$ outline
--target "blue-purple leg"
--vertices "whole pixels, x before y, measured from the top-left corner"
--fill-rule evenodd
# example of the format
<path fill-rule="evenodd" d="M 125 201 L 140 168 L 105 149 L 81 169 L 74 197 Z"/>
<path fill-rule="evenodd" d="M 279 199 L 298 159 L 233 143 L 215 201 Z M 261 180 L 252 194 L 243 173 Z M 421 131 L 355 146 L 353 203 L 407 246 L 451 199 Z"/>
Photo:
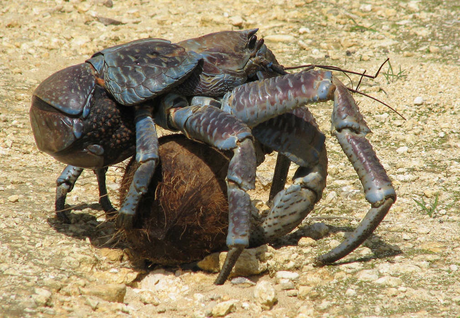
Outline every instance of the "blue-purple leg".
<path fill-rule="evenodd" d="M 141 164 L 136 171 L 126 197 L 119 211 L 116 222 L 118 227 L 127 229 L 132 228 L 135 214 L 140 200 L 143 194 L 147 192 L 150 181 L 153 175 L 159 159 L 158 150 L 158 140 L 155 125 L 152 118 L 150 108 L 138 106 L 135 111 L 136 135 L 136 161 Z"/>
<path fill-rule="evenodd" d="M 66 223 L 71 223 L 70 219 L 65 210 L 65 204 L 67 193 L 71 192 L 77 180 L 84 169 L 69 165 L 63 171 L 57 180 L 56 197 L 55 205 L 57 218 Z M 99 192 L 99 202 L 104 211 L 110 216 L 116 211 L 113 207 L 108 197 L 106 185 L 106 174 L 107 168 L 103 168 L 99 169 L 95 169 L 94 172 L 97 176 Z"/>
<path fill-rule="evenodd" d="M 227 244 L 229 251 L 221 271 L 214 284 L 223 284 L 230 273 L 243 249 L 249 245 L 249 239 L 251 208 L 251 200 L 246 191 L 255 187 L 256 158 L 251 130 L 239 120 L 215 107 L 209 106 L 191 106 L 183 108 L 175 108 L 170 113 L 170 126 L 185 133 L 188 138 L 204 142 L 223 150 L 231 150 L 235 153 L 230 161 L 227 176 L 229 211 L 229 226 L 227 238 Z"/>
<path fill-rule="evenodd" d="M 106 213 L 106 217 L 111 217 L 115 215 L 116 210 L 111 203 L 109 198 L 108 196 L 106 184 L 106 173 L 108 168 L 107 167 L 99 169 L 95 169 L 94 172 L 96 175 L 98 181 L 99 197 L 99 202 L 102 208 Z"/>
<path fill-rule="evenodd" d="M 271 203 L 277 193 L 278 193 L 284 189 L 286 183 L 290 165 L 292 161 L 286 156 L 281 153 L 278 153 L 275 168 L 269 195 L 269 200 Z"/>
<path fill-rule="evenodd" d="M 253 134 L 258 141 L 271 148 L 300 166 L 294 175 L 293 184 L 286 189 L 282 189 L 277 193 L 272 201 L 272 206 L 267 216 L 258 224 L 254 226 L 251 231 L 250 246 L 258 246 L 272 241 L 290 232 L 297 227 L 313 208 L 315 204 L 321 197 L 325 186 L 327 171 L 327 157 L 324 143 L 325 137 L 318 129 L 313 117 L 307 108 L 299 108 L 292 112 L 284 114 L 269 120 L 253 128 Z"/>
<path fill-rule="evenodd" d="M 386 215 L 396 199 L 396 194 L 391 182 L 375 153 L 370 143 L 364 136 L 370 131 L 359 112 L 354 100 L 346 88 L 341 82 L 334 78 L 332 83 L 335 85 L 334 100 L 334 109 L 332 119 L 334 133 L 338 140 L 343 150 L 349 159 L 358 175 L 365 191 L 365 196 L 368 202 L 371 203 L 371 208 L 355 230 L 348 236 L 346 240 L 329 252 L 316 258 L 315 264 L 319 266 L 337 261 L 350 253 L 366 240 L 374 231 Z"/>
<path fill-rule="evenodd" d="M 55 205 L 56 215 L 58 219 L 65 223 L 71 223 L 70 219 L 65 210 L 65 204 L 67 193 L 71 192 L 74 186 L 76 181 L 83 171 L 84 169 L 69 165 L 63 170 L 63 171 L 56 181 L 57 186 L 56 191 L 56 196 Z"/>
<path fill-rule="evenodd" d="M 333 77 L 331 72 L 308 71 L 276 77 L 261 81 L 249 83 L 240 86 L 225 95 L 222 101 L 222 109 L 240 119 L 250 127 L 254 127 L 268 120 L 309 103 L 330 100 L 334 100 L 333 125 L 339 142 L 352 163 L 360 178 L 366 194 L 366 198 L 372 205 L 371 209 L 349 238 L 329 253 L 317 259 L 317 264 L 324 264 L 333 262 L 348 254 L 363 242 L 375 229 L 385 216 L 396 199 L 396 194 L 386 173 L 364 135 L 370 131 L 346 87 L 339 81 Z M 298 184 L 293 184 L 300 187 L 304 184 L 312 185 L 316 183 L 320 185 L 324 180 L 320 166 L 316 166 L 317 171 L 305 174 L 306 178 L 301 178 Z M 304 198 L 298 198 L 305 202 L 318 200 L 312 191 Z M 279 209 L 288 208 L 292 210 L 289 202 Z M 286 198 L 291 197 L 286 189 Z M 280 199 L 279 204 L 285 204 Z"/>

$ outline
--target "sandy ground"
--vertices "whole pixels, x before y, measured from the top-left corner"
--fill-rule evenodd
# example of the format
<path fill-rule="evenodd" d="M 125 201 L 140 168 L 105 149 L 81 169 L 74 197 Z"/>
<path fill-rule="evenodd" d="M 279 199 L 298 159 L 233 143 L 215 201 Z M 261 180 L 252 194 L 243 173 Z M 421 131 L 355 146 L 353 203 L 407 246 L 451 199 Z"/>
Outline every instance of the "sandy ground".
<path fill-rule="evenodd" d="M 460 233 L 459 229 L 460 127 L 460 94 L 459 7 L 456 1 L 293 1 L 236 1 L 231 4 L 208 1 L 0 1 L 0 315 L 6 317 L 52 316 L 67 317 L 204 317 L 208 316 L 257 317 L 457 317 L 460 311 Z M 335 267 L 312 268 L 312 258 L 338 244 L 346 231 L 356 226 L 368 208 L 357 176 L 330 133 L 331 104 L 311 105 L 311 109 L 326 134 L 329 159 L 328 184 L 322 201 L 297 233 L 267 249 L 267 273 L 249 278 L 254 282 L 268 281 L 277 301 L 274 306 L 265 307 L 255 295 L 256 287 L 251 284 L 212 286 L 215 274 L 174 269 L 160 270 L 142 280 L 146 273 L 131 267 L 122 249 L 101 246 L 102 240 L 113 233 L 113 227 L 105 222 L 98 202 L 96 180 L 91 172 L 85 172 L 68 198 L 68 204 L 77 206 L 75 224 L 63 225 L 55 221 L 53 212 L 55 180 L 65 166 L 37 150 L 30 127 L 28 113 L 32 92 L 41 81 L 62 68 L 82 62 L 98 50 L 138 38 L 157 37 L 177 41 L 215 31 L 256 28 L 283 65 L 324 64 L 373 73 L 388 56 L 391 60 L 376 80 L 364 80 L 360 89 L 388 103 L 404 116 L 405 120 L 381 104 L 356 95 L 361 110 L 373 133 L 369 136 L 398 193 L 398 200 L 371 239 Z M 251 194 L 255 201 L 267 200 L 267 181 L 273 172 L 273 156 L 258 170 L 258 189 Z M 299 238 L 316 224 L 326 224 L 331 234 L 316 242 Z M 115 203 L 122 170 L 122 165 L 109 169 L 109 194 Z M 348 86 L 353 84 L 340 75 Z"/>

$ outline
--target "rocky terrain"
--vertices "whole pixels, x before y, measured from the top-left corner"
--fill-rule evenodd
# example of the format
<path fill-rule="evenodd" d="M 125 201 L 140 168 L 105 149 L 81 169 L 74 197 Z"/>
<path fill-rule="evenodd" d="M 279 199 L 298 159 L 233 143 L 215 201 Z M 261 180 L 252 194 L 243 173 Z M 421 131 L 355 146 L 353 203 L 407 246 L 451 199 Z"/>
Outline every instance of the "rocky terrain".
<path fill-rule="evenodd" d="M 0 1 L 0 317 L 195 317 L 458 317 L 460 310 L 460 185 L 460 47 L 460 7 L 457 0 L 431 1 L 362 0 L 328 1 L 237 0 L 232 3 L 209 1 L 160 0 L 156 1 L 79 0 L 33 1 Z M 369 207 L 356 174 L 330 133 L 331 103 L 310 106 L 326 136 L 329 155 L 329 177 L 323 199 L 298 230 L 273 244 L 248 252 L 261 274 L 214 286 L 215 273 L 177 268 L 155 267 L 149 272 L 129 263 L 130 249 L 106 243 L 114 233 L 113 224 L 106 222 L 99 204 L 96 179 L 91 172 L 84 172 L 68 199 L 68 204 L 76 205 L 70 226 L 60 223 L 54 217 L 55 180 L 65 166 L 35 148 L 28 115 L 32 92 L 41 81 L 62 68 L 82 62 L 98 50 L 138 38 L 157 37 L 177 41 L 216 31 L 256 28 L 283 65 L 325 64 L 373 74 L 387 57 L 391 59 L 375 80 L 364 80 L 359 89 L 387 103 L 403 116 L 368 98 L 354 94 L 373 134 L 368 135 L 397 190 L 398 200 L 372 237 L 364 245 L 335 265 L 318 268 L 311 266 L 313 258 L 337 245 L 358 223 Z M 258 169 L 257 189 L 251 193 L 256 207 L 265 208 L 275 158 L 269 155 L 265 164 Z M 109 169 L 109 194 L 115 203 L 123 169 L 122 164 Z M 357 84 L 360 78 L 338 75 L 349 86 Z"/>

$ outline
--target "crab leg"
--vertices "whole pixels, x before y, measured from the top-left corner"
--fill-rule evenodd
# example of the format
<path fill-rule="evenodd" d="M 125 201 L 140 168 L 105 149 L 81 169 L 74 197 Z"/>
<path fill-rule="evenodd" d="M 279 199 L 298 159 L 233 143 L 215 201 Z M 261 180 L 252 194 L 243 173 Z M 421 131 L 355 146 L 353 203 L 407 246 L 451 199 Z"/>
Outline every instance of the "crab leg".
<path fill-rule="evenodd" d="M 325 137 L 318 129 L 313 117 L 306 107 L 302 107 L 267 121 L 253 128 L 253 135 L 260 142 L 278 152 L 282 156 L 294 162 L 300 166 L 294 176 L 293 184 L 286 189 L 282 188 L 273 199 L 271 209 L 267 216 L 251 230 L 250 246 L 258 246 L 274 240 L 288 233 L 298 226 L 313 208 L 316 202 L 320 200 L 326 182 L 327 168 L 327 157 L 324 143 Z"/>
<path fill-rule="evenodd" d="M 56 197 L 55 204 L 56 214 L 59 219 L 65 223 L 70 223 L 70 219 L 65 212 L 65 202 L 67 193 L 71 192 L 77 180 L 84 169 L 70 165 L 68 165 L 63 171 L 56 181 L 57 186 L 56 191 Z M 93 170 L 97 177 L 99 192 L 99 202 L 104 211 L 109 215 L 116 210 L 113 207 L 107 195 L 106 180 L 106 174 L 107 168 L 102 168 Z"/>
<path fill-rule="evenodd" d="M 136 106 L 135 114 L 136 132 L 136 161 L 141 164 L 137 169 L 125 199 L 121 207 L 116 220 L 118 226 L 129 230 L 133 225 L 133 221 L 139 201 L 143 195 L 147 192 L 149 184 L 159 160 L 158 147 L 158 140 L 155 125 L 151 116 L 149 107 Z"/>
<path fill-rule="evenodd" d="M 68 165 L 62 172 L 60 176 L 57 178 L 56 183 L 57 184 L 55 205 L 56 215 L 60 220 L 66 223 L 70 223 L 70 219 L 65 212 L 65 202 L 67 193 L 71 192 L 79 176 L 80 176 L 84 169 L 80 168 L 70 165 Z"/>
<path fill-rule="evenodd" d="M 249 245 L 249 237 L 251 210 L 251 200 L 246 191 L 255 187 L 256 158 L 251 130 L 241 121 L 215 107 L 209 106 L 191 106 L 183 108 L 173 108 L 169 110 L 169 127 L 184 132 L 188 138 L 204 142 L 223 150 L 231 150 L 235 153 L 230 161 L 227 176 L 227 181 L 229 209 L 229 226 L 227 238 L 228 254 L 221 271 L 214 284 L 223 284 L 230 273 L 243 249 Z"/>
<path fill-rule="evenodd" d="M 316 263 L 321 264 L 333 262 L 348 254 L 363 242 L 375 229 L 387 213 L 396 198 L 396 194 L 386 173 L 375 154 L 370 144 L 365 137 L 369 130 L 352 97 L 342 83 L 333 77 L 331 72 L 308 71 L 272 78 L 262 81 L 249 83 L 238 87 L 224 96 L 222 109 L 234 115 L 252 128 L 263 122 L 309 103 L 330 100 L 334 100 L 333 125 L 338 139 L 358 174 L 365 190 L 367 200 L 371 203 L 372 207 L 350 237 L 340 245 L 324 256 L 320 256 Z M 314 184 L 320 185 L 323 181 L 321 177 L 309 179 L 309 174 L 305 174 L 307 180 L 301 181 L 298 188 L 293 191 L 293 195 L 304 201 L 303 206 L 299 211 L 299 220 L 305 213 L 304 208 L 311 209 L 313 205 L 320 198 L 314 198 L 312 193 L 307 198 L 300 195 L 301 185 Z M 287 214 L 294 213 L 290 203 L 284 207 L 280 205 L 279 210 L 273 215 L 281 215 L 283 207 Z M 290 227 L 290 216 L 288 221 L 277 225 L 283 232 Z M 322 172 L 320 166 L 316 166 L 316 175 L 321 176 Z M 289 202 L 290 195 L 287 190 L 283 195 Z M 273 225 L 268 223 L 262 227 L 269 227 Z M 285 200 L 281 198 L 280 204 Z"/>
<path fill-rule="evenodd" d="M 366 240 L 374 231 L 386 215 L 396 199 L 396 194 L 390 180 L 365 135 L 369 131 L 352 97 L 345 86 L 341 82 L 334 78 L 333 83 L 336 88 L 334 94 L 334 110 L 332 118 L 334 129 L 334 133 L 338 140 L 343 150 L 349 159 L 357 173 L 364 188 L 367 201 L 371 203 L 372 207 L 352 234 L 338 246 L 329 252 L 316 258 L 316 265 L 322 265 L 334 262 L 346 256 Z"/>

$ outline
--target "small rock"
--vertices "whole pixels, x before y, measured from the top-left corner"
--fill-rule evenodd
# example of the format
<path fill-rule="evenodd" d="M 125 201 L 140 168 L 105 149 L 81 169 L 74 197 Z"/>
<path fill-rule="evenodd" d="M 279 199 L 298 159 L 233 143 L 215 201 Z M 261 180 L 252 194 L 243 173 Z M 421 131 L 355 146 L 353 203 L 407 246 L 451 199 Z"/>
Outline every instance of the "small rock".
<path fill-rule="evenodd" d="M 363 281 L 375 281 L 378 279 L 378 275 L 375 270 L 363 270 L 359 272 L 358 271 L 357 278 L 358 280 Z"/>
<path fill-rule="evenodd" d="M 305 27 L 301 27 L 300 29 L 299 27 L 299 34 L 311 33 L 311 30 L 309 28 Z"/>
<path fill-rule="evenodd" d="M 231 282 L 232 284 L 241 286 L 244 285 L 253 286 L 257 284 L 255 283 L 249 279 L 244 277 L 236 277 L 231 280 Z"/>
<path fill-rule="evenodd" d="M 284 279 L 291 280 L 291 281 L 300 279 L 299 278 L 299 274 L 295 272 L 285 271 L 278 271 L 275 276 L 277 281 L 278 282 L 279 282 Z"/>
<path fill-rule="evenodd" d="M 221 253 L 214 253 L 207 256 L 202 260 L 197 263 L 197 266 L 201 269 L 205 271 L 212 272 L 216 273 L 220 271 L 219 260 L 219 254 Z"/>
<path fill-rule="evenodd" d="M 232 25 L 238 27 L 242 27 L 244 22 L 243 18 L 240 16 L 233 16 L 229 18 L 229 20 L 231 24 Z"/>
<path fill-rule="evenodd" d="M 100 302 L 100 298 L 93 296 L 86 296 L 85 301 L 85 303 L 91 307 L 94 311 L 98 308 Z"/>
<path fill-rule="evenodd" d="M 138 294 L 139 294 L 140 298 L 140 301 L 144 303 L 145 304 L 151 304 L 155 306 L 158 306 L 160 303 L 158 299 L 152 291 L 148 290 L 140 290 Z"/>
<path fill-rule="evenodd" d="M 420 9 L 418 5 L 418 1 L 412 1 L 407 4 L 407 9 L 412 12 L 416 12 L 420 11 Z"/>
<path fill-rule="evenodd" d="M 337 198 L 338 197 L 337 192 L 333 191 L 332 191 L 328 193 L 325 199 L 326 204 L 327 203 L 330 203 L 334 202 Z"/>
<path fill-rule="evenodd" d="M 290 289 L 286 291 L 286 295 L 289 297 L 297 297 L 299 293 L 298 290 L 294 289 Z"/>
<path fill-rule="evenodd" d="M 415 104 L 413 105 L 422 105 L 424 103 L 424 99 L 420 96 L 419 96 L 415 98 L 413 103 Z"/>
<path fill-rule="evenodd" d="M 120 261 L 122 258 L 124 253 L 123 250 L 118 249 L 102 248 L 100 251 L 101 255 L 111 261 Z"/>
<path fill-rule="evenodd" d="M 15 203 L 19 201 L 19 196 L 17 195 L 12 195 L 8 197 L 8 201 L 12 203 Z"/>
<path fill-rule="evenodd" d="M 51 293 L 49 290 L 42 288 L 35 288 L 34 290 L 35 294 L 32 297 L 34 300 L 37 306 L 43 306 L 47 305 L 51 298 Z"/>
<path fill-rule="evenodd" d="M 265 37 L 264 36 L 264 40 L 270 42 L 294 42 L 295 40 L 294 36 L 288 35 L 269 35 Z"/>
<path fill-rule="evenodd" d="M 400 154 L 406 153 L 408 151 L 408 147 L 406 146 L 402 146 L 404 147 L 401 147 L 397 149 L 396 150 L 397 153 Z"/>
<path fill-rule="evenodd" d="M 372 10 L 372 5 L 370 4 L 363 4 L 360 6 L 360 10 L 364 12 L 371 12 Z"/>
<path fill-rule="evenodd" d="M 235 300 L 230 300 L 219 303 L 212 308 L 212 316 L 215 317 L 223 317 L 236 310 Z"/>
<path fill-rule="evenodd" d="M 302 300 L 307 298 L 313 289 L 313 287 L 309 286 L 299 286 L 298 293 L 298 298 Z"/>
<path fill-rule="evenodd" d="M 254 297 L 256 301 L 256 302 L 260 304 L 262 309 L 265 310 L 270 310 L 276 303 L 278 299 L 277 298 L 276 292 L 274 287 L 271 282 L 265 281 L 259 281 L 256 286 L 254 290 Z"/>
<path fill-rule="evenodd" d="M 309 226 L 308 231 L 308 232 L 313 239 L 320 239 L 327 235 L 329 232 L 329 227 L 324 223 L 316 223 Z"/>
<path fill-rule="evenodd" d="M 345 295 L 348 296 L 354 296 L 356 295 L 356 291 L 353 289 L 350 288 L 346 290 Z"/>
<path fill-rule="evenodd" d="M 316 245 L 316 241 L 313 239 L 309 237 L 302 237 L 298 242 L 298 246 L 301 247 L 309 247 L 314 246 Z"/>
<path fill-rule="evenodd" d="M 436 46 L 429 46 L 429 49 L 430 53 L 438 53 L 440 52 L 440 48 Z"/>
<path fill-rule="evenodd" d="M 245 276 L 257 275 L 267 270 L 266 262 L 264 264 L 265 258 L 265 252 L 267 251 L 267 247 L 264 245 L 259 247 L 250 249 L 246 249 L 242 252 L 231 273 L 230 277 L 241 276 Z M 219 259 L 220 267 L 221 269 L 228 253 L 224 252 L 219 254 Z"/>
<path fill-rule="evenodd" d="M 380 278 L 375 281 L 376 284 L 385 285 L 392 287 L 398 287 L 402 285 L 402 281 L 400 278 L 389 276 L 385 276 Z"/>
<path fill-rule="evenodd" d="M 282 291 L 283 290 L 291 290 L 295 288 L 295 284 L 290 280 L 286 279 L 284 279 L 279 282 Z"/>
<path fill-rule="evenodd" d="M 84 295 L 88 295 L 95 296 L 110 302 L 123 302 L 126 291 L 126 285 L 122 284 L 107 284 L 103 285 L 96 285 L 90 286 L 86 288 L 80 288 L 81 293 Z"/>

